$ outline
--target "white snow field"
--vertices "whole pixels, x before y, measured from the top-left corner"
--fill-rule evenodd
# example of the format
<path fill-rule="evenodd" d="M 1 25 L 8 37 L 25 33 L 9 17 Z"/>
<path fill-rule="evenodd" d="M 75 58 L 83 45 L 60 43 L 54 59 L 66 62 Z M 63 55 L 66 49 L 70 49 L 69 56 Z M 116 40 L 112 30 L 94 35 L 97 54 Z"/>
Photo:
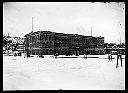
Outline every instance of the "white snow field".
<path fill-rule="evenodd" d="M 100 57 L 98 58 L 90 58 L 84 59 L 82 55 L 77 58 L 60 58 L 63 56 L 59 56 L 59 58 L 55 59 L 49 55 L 44 55 L 45 58 L 39 58 L 36 56 L 29 58 L 20 57 L 8 56 L 3 55 L 3 89 L 4 91 L 9 90 L 60 90 L 58 89 L 67 90 L 125 90 L 125 55 L 123 55 L 123 67 L 120 66 L 120 60 L 119 62 L 119 66 L 120 67 L 116 68 L 116 60 L 117 62 L 116 55 L 112 57 L 115 58 L 112 62 L 108 62 L 107 55 L 88 55 L 88 57 Z"/>

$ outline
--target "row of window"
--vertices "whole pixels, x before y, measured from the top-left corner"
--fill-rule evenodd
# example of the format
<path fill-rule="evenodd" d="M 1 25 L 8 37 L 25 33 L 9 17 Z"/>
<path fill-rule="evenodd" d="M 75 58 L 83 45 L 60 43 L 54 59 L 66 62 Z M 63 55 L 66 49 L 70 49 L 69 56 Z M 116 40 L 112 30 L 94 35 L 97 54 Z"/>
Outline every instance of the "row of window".
<path fill-rule="evenodd" d="M 53 45 L 55 46 L 53 47 L 68 47 L 68 45 L 67 44 L 63 44 L 57 43 Z"/>
<path fill-rule="evenodd" d="M 75 42 L 88 43 L 86 42 L 91 43 L 104 43 L 104 40 L 100 40 L 90 39 L 86 39 L 82 40 L 81 38 L 76 38 L 72 39 L 72 40 L 67 37 L 66 38 L 64 37 L 54 37 L 55 42 L 56 41 L 69 42 Z M 48 41 L 53 40 L 52 35 L 41 35 L 41 37 L 40 39 L 40 35 L 36 35 L 38 36 L 30 36 L 32 37 L 28 36 L 25 40 L 25 42 L 31 42 L 35 41 L 36 42 L 38 40 L 50 40 Z"/>

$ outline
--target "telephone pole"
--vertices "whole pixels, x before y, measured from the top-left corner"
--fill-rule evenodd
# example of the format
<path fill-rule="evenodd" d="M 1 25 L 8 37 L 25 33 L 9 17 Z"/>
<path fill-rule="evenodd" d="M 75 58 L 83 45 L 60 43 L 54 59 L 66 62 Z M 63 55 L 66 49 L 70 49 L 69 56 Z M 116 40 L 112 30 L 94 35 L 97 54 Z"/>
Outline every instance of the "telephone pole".
<path fill-rule="evenodd" d="M 91 28 L 91 37 L 92 35 L 92 26 Z"/>
<path fill-rule="evenodd" d="M 120 45 L 121 43 L 121 34 L 118 30 L 120 38 Z M 120 25 L 119 23 L 120 27 L 122 26 L 121 22 Z"/>
<path fill-rule="evenodd" d="M 120 37 L 120 45 L 121 43 L 121 35 Z"/>
<path fill-rule="evenodd" d="M 32 33 L 33 31 L 33 16 L 32 18 Z"/>

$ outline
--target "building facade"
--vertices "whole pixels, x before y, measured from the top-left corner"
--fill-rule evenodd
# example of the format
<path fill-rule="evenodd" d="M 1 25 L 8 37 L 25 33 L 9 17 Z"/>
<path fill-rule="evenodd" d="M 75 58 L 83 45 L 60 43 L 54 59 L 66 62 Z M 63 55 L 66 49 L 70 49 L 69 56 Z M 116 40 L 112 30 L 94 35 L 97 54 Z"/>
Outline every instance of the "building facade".
<path fill-rule="evenodd" d="M 29 54 L 38 55 L 40 54 L 45 55 L 52 55 L 56 53 L 58 53 L 60 55 L 83 55 L 84 53 L 93 54 L 102 54 L 106 53 L 104 51 L 104 37 L 98 37 L 86 36 L 75 34 L 69 34 L 59 33 L 48 31 L 38 31 L 36 32 L 32 32 L 28 34 L 25 35 L 24 38 L 25 36 L 24 43 L 25 47 L 25 51 L 31 53 Z"/>

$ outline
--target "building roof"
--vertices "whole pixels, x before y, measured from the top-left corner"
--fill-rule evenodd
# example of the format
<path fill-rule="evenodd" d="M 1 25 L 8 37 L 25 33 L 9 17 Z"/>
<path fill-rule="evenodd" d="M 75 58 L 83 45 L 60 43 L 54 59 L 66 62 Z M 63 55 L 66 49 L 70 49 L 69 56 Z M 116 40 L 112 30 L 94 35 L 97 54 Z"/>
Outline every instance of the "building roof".
<path fill-rule="evenodd" d="M 56 36 L 64 36 L 75 37 L 79 37 L 88 38 L 92 38 L 94 36 L 87 36 L 75 34 L 71 34 L 59 33 L 48 31 L 39 31 L 35 32 L 30 32 L 30 33 L 25 35 L 24 37 L 34 35 L 36 35 L 40 33 L 47 34 L 52 34 Z M 98 37 L 94 37 L 94 38 L 103 39 L 105 37 L 100 37 L 102 36 Z"/>

